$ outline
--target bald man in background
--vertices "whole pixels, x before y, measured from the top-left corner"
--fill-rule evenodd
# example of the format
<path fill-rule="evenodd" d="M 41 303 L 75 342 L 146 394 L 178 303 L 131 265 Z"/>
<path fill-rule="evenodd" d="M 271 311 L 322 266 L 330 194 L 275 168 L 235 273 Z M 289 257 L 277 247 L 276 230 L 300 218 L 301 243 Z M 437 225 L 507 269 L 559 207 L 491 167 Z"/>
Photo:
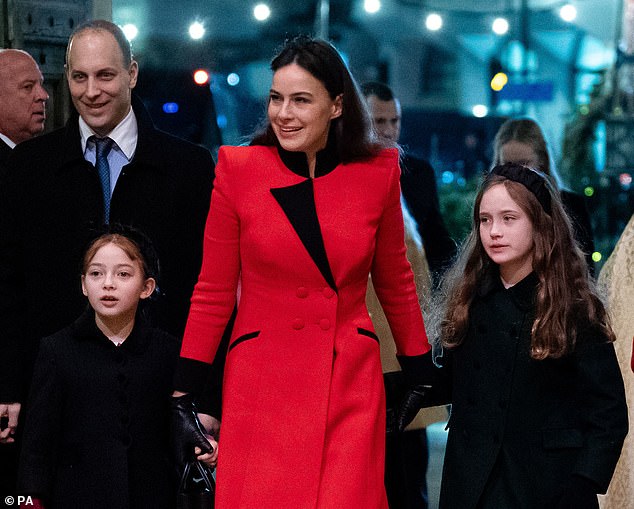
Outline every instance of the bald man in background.
<path fill-rule="evenodd" d="M 0 49 L 0 179 L 6 170 L 5 163 L 11 150 L 18 144 L 31 138 L 42 132 L 44 128 L 46 104 L 49 96 L 43 86 L 43 77 L 35 60 L 25 51 L 14 49 Z"/>
<path fill-rule="evenodd" d="M 0 187 L 6 171 L 6 161 L 13 148 L 18 144 L 39 134 L 44 130 L 46 103 L 49 97 L 43 86 L 43 76 L 35 60 L 25 51 L 14 49 L 0 49 Z M 18 455 L 17 447 L 13 435 L 0 439 L 0 492 L 3 505 L 5 496 L 16 494 L 16 478 Z M 6 429 L 8 425 L 18 419 L 20 403 L 0 403 L 0 430 Z M 0 337 L 6 332 L 0 331 Z"/>

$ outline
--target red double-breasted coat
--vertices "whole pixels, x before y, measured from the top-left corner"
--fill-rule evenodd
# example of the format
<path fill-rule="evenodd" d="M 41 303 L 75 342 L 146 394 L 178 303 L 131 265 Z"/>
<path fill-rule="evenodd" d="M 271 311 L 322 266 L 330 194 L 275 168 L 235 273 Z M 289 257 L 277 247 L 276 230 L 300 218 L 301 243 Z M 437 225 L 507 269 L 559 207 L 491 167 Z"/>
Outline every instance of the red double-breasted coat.
<path fill-rule="evenodd" d="M 400 197 L 398 151 L 389 149 L 366 161 L 338 165 L 331 155 L 319 153 L 317 177 L 311 180 L 294 166 L 305 155 L 285 152 L 275 147 L 221 147 L 216 170 L 216 179 L 205 234 L 203 267 L 193 295 L 181 356 L 192 363 L 211 362 L 239 292 L 238 311 L 226 361 L 216 498 L 217 509 L 256 508 L 342 508 L 387 509 L 384 485 L 385 402 L 379 344 L 365 305 L 366 288 L 370 271 L 401 355 L 420 355 L 429 350 L 410 266 L 406 258 Z"/>

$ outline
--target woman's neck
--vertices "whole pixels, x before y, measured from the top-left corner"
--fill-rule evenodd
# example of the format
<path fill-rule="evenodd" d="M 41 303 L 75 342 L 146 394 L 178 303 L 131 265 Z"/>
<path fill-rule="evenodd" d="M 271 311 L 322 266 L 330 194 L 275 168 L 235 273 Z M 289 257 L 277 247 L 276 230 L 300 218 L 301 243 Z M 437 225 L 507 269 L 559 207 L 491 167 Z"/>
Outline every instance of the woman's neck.
<path fill-rule="evenodd" d="M 135 315 L 129 316 L 119 316 L 111 317 L 95 314 L 95 319 L 98 329 L 111 341 L 118 346 L 125 341 L 130 334 L 135 324 Z"/>
<path fill-rule="evenodd" d="M 315 153 L 306 153 L 308 167 L 309 173 L 309 177 L 314 180 L 316 170 L 317 154 Z"/>

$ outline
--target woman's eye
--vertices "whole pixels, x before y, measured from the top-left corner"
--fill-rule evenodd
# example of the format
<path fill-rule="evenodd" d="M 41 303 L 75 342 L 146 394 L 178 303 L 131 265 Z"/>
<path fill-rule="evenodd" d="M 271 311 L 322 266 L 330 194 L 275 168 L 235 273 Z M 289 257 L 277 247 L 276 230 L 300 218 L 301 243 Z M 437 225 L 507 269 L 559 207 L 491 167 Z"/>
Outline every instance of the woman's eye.
<path fill-rule="evenodd" d="M 123 271 L 119 273 L 119 276 L 123 278 L 125 278 L 130 277 L 130 273 L 125 271 Z"/>
<path fill-rule="evenodd" d="M 101 275 L 101 272 L 99 271 L 91 271 L 90 270 L 89 275 L 93 277 L 97 277 Z"/>
<path fill-rule="evenodd" d="M 269 98 L 271 102 L 277 102 L 281 100 L 281 98 L 280 96 L 275 94 L 271 94 Z"/>

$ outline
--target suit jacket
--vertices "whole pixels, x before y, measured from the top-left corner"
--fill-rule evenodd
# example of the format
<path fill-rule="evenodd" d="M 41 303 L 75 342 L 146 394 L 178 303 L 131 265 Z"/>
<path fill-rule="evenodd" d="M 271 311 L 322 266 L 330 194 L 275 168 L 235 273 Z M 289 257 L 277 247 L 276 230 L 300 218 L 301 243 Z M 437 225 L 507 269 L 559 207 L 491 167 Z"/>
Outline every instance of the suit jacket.
<path fill-rule="evenodd" d="M 551 507 L 554 496 L 574 474 L 589 479 L 603 492 L 608 488 L 628 427 L 624 388 L 613 345 L 598 331 L 579 317 L 579 335 L 574 352 L 562 358 L 539 361 L 530 358 L 530 337 L 534 316 L 534 299 L 537 283 L 536 275 L 532 274 L 506 291 L 497 275 L 482 285 L 480 295 L 472 305 L 468 335 L 463 344 L 445 353 L 442 387 L 448 391 L 446 401 L 452 403 L 439 506 L 444 509 L 495 509 L 505 507 L 528 509 Z"/>
<path fill-rule="evenodd" d="M 428 162 L 405 154 L 402 160 L 401 184 L 403 197 L 411 214 L 417 222 L 418 230 L 422 240 L 426 257 L 435 284 L 442 272 L 451 262 L 456 252 L 456 245 L 449 235 L 441 215 L 434 171 Z"/>
<path fill-rule="evenodd" d="M 126 341 L 117 347 L 96 328 L 94 311 L 88 310 L 72 325 L 43 340 L 36 364 L 33 387 L 29 399 L 20 464 L 18 492 L 43 498 L 49 509 L 174 509 L 176 491 L 173 465 L 170 459 L 169 438 L 171 380 L 178 355 L 179 343 L 175 338 L 160 330 L 149 328 L 139 319 Z"/>
<path fill-rule="evenodd" d="M 81 149 L 78 118 L 75 114 L 65 127 L 17 145 L 9 159 L 9 170 L 0 189 L 0 401 L 21 401 L 25 394 L 39 339 L 63 328 L 79 316 L 87 304 L 80 287 L 80 261 L 87 244 L 103 221 L 103 199 L 98 173 L 84 158 Z M 110 221 L 130 224 L 145 232 L 152 240 L 159 256 L 161 268 L 160 288 L 164 296 L 156 303 L 156 325 L 178 336 L 184 328 L 191 294 L 200 268 L 202 253 L 202 238 L 214 176 L 214 161 L 207 150 L 157 130 L 140 102 L 135 100 L 133 106 L 138 123 L 138 144 L 133 160 L 123 168 L 112 195 Z"/>
<path fill-rule="evenodd" d="M 364 302 L 370 271 L 400 354 L 416 356 L 429 351 L 411 270 L 405 255 L 403 220 L 400 202 L 398 154 L 392 149 L 367 160 L 339 165 L 334 149 L 318 153 L 316 178 L 308 178 L 305 154 L 284 152 L 274 147 L 255 146 L 220 148 L 216 182 L 206 229 L 203 266 L 194 294 L 182 349 L 177 388 L 188 390 L 197 386 L 197 368 L 212 360 L 225 323 L 233 307 L 240 280 L 238 311 L 226 361 L 223 395 L 222 451 L 217 472 L 216 508 L 252 507 L 273 508 L 355 507 L 387 509 L 383 475 L 385 439 L 385 403 L 379 343 Z"/>

